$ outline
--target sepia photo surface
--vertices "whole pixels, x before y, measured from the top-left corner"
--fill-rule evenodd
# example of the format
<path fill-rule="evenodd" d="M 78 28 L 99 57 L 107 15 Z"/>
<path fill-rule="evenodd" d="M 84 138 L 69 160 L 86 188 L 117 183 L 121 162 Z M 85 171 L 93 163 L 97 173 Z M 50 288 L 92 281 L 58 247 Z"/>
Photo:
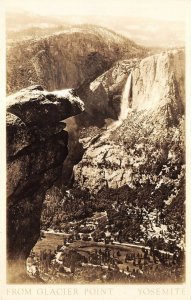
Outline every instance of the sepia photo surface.
<path fill-rule="evenodd" d="M 188 1 L 173 0 L 163 1 L 99 1 L 73 0 L 37 1 L 7 0 L 5 4 L 6 56 L 6 247 L 6 286 L 5 299 L 21 296 L 26 298 L 59 297 L 77 298 L 113 297 L 123 290 L 124 300 L 132 289 L 133 297 L 187 298 L 189 294 L 186 287 L 189 281 L 187 274 L 188 262 L 188 228 L 186 224 L 187 204 L 186 157 L 186 125 L 188 112 L 185 119 L 187 87 L 186 66 L 188 62 L 186 22 Z"/>

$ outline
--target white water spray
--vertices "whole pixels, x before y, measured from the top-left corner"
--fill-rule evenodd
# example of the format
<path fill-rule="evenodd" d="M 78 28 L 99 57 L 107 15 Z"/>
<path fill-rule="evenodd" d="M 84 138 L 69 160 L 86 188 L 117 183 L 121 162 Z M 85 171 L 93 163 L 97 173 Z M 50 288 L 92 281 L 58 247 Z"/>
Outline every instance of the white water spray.
<path fill-rule="evenodd" d="M 121 109 L 120 114 L 118 119 L 121 121 L 125 120 L 127 118 L 128 112 L 128 103 L 130 94 L 131 82 L 132 77 L 132 73 L 129 74 L 126 84 L 125 83 L 125 87 L 122 95 L 121 102 Z"/>
<path fill-rule="evenodd" d="M 119 114 L 118 120 L 113 123 L 110 125 L 108 127 L 106 131 L 99 140 L 100 142 L 106 139 L 107 138 L 109 138 L 111 132 L 117 129 L 127 117 L 129 110 L 130 110 L 128 106 L 129 99 L 131 86 L 132 73 L 130 73 L 128 77 L 127 81 L 125 85 L 121 99 L 120 116 Z"/>

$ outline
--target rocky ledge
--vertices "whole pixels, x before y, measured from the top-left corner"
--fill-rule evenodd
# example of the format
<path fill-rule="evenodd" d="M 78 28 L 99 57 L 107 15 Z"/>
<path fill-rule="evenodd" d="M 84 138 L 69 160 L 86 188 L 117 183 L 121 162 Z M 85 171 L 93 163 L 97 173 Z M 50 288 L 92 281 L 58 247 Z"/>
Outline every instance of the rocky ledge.
<path fill-rule="evenodd" d="M 53 92 L 47 92 L 40 86 L 31 86 L 7 98 L 7 236 L 8 280 L 11 283 L 22 281 L 25 273 L 25 261 L 39 237 L 40 231 L 40 218 L 43 200 L 46 191 L 62 174 L 63 163 L 68 153 L 68 133 L 64 130 L 65 124 L 63 120 L 67 118 L 78 114 L 83 111 L 83 103 L 72 89 Z"/>

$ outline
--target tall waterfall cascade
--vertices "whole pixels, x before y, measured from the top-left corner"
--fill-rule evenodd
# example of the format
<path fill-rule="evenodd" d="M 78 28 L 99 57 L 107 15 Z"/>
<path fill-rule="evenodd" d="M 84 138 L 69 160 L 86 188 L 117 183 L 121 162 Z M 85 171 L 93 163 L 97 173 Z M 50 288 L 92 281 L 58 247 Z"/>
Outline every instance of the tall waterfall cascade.
<path fill-rule="evenodd" d="M 128 112 L 128 105 L 130 93 L 131 88 L 132 74 L 131 72 L 129 75 L 126 83 L 124 89 L 121 100 L 121 105 L 119 118 L 117 118 L 121 121 L 125 120 L 127 118 Z"/>
<path fill-rule="evenodd" d="M 128 103 L 129 105 L 129 100 L 131 88 L 132 74 L 131 72 L 128 77 L 122 94 L 121 101 L 120 114 L 117 121 L 116 121 L 110 125 L 108 127 L 106 131 L 102 136 L 100 139 L 100 143 L 101 142 L 107 138 L 109 138 L 111 132 L 117 129 L 127 117 L 128 113 L 130 109 Z"/>

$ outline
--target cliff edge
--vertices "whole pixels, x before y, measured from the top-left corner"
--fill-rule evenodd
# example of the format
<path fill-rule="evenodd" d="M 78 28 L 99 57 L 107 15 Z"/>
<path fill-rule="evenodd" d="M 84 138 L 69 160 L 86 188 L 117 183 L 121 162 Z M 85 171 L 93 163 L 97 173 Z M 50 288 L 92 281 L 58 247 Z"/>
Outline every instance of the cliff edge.
<path fill-rule="evenodd" d="M 25 269 L 25 261 L 39 237 L 40 231 L 40 219 L 43 200 L 46 191 L 62 174 L 63 163 L 68 153 L 68 133 L 64 130 L 65 124 L 63 120 L 67 118 L 78 114 L 83 111 L 83 103 L 73 90 L 65 90 L 53 92 L 47 92 L 40 86 L 31 86 L 17 93 L 7 97 L 7 236 L 8 280 L 11 283 L 22 282 L 26 272 Z"/>

